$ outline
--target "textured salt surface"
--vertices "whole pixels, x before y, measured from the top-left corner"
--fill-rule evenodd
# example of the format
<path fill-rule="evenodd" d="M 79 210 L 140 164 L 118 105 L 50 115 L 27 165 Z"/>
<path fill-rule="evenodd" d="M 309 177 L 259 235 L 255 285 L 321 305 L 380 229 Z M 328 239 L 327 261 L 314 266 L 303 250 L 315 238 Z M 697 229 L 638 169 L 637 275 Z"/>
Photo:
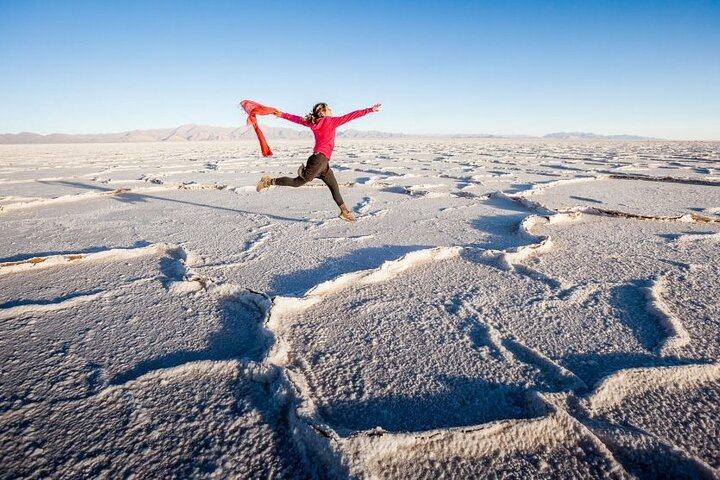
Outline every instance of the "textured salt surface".
<path fill-rule="evenodd" d="M 389 141 L 340 141 L 332 160 L 344 197 L 359 219 L 352 225 L 338 219 L 330 195 L 319 181 L 298 189 L 253 190 L 260 175 L 291 175 L 308 154 L 306 143 L 277 142 L 273 159 L 258 158 L 254 143 L 2 146 L 0 152 L 0 322 L 2 478 L 148 476 L 330 478 L 418 478 L 500 476 L 544 478 L 719 477 L 720 314 L 720 145 L 707 143 L 642 143 L 400 139 Z"/>

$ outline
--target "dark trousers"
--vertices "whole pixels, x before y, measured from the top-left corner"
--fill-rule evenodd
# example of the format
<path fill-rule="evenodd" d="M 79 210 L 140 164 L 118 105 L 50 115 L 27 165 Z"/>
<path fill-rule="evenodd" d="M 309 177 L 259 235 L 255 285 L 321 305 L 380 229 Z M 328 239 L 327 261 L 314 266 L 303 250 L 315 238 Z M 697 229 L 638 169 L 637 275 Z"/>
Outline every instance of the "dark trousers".
<path fill-rule="evenodd" d="M 289 177 L 280 177 L 273 180 L 274 185 L 282 186 L 299 187 L 307 183 L 316 178 L 319 178 L 327 185 L 331 192 L 334 200 L 338 206 L 342 205 L 344 202 L 340 193 L 338 184 L 332 170 L 329 166 L 329 160 L 321 153 L 314 153 L 308 159 L 301 176 L 293 178 Z"/>

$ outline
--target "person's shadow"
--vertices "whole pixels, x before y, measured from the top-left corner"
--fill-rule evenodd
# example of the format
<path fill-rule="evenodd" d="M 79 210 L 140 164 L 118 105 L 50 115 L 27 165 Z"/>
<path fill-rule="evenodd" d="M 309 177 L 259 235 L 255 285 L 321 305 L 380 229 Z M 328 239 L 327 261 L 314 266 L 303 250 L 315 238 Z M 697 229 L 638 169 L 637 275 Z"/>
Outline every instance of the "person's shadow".
<path fill-rule="evenodd" d="M 51 184 L 59 184 L 88 189 L 110 194 L 113 190 L 118 192 L 106 197 L 125 203 L 143 203 L 152 200 L 183 204 L 199 207 L 212 209 L 234 213 L 250 215 L 258 215 L 277 220 L 284 221 L 308 223 L 318 223 L 317 221 L 310 219 L 288 217 L 262 212 L 256 212 L 201 203 L 158 196 L 129 190 L 125 191 L 121 188 L 114 189 L 97 185 L 63 180 L 57 181 L 42 181 L 42 183 Z M 171 189 L 167 191 L 175 191 Z"/>

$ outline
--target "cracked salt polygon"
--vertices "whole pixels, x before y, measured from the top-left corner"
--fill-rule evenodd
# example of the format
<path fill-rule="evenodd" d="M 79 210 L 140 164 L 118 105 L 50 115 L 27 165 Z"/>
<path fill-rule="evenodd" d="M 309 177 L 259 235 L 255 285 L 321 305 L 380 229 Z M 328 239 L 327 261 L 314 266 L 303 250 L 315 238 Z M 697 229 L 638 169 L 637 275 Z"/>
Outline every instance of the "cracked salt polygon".
<path fill-rule="evenodd" d="M 718 474 L 717 413 L 718 305 L 717 188 L 706 183 L 717 177 L 718 144 L 517 141 L 498 139 L 396 139 L 379 141 L 339 140 L 333 161 L 344 199 L 359 218 L 352 226 L 335 219 L 335 205 L 320 181 L 299 189 L 274 188 L 260 197 L 253 189 L 260 175 L 289 175 L 306 145 L 279 141 L 274 160 L 257 159 L 251 143 L 0 146 L 0 320 L 3 375 L 2 409 L 3 470 L 20 477 L 33 471 L 54 471 L 60 475 L 189 476 L 346 476 L 395 478 L 482 475 L 542 477 L 624 477 L 686 472 L 696 476 Z M 42 452 L 26 458 L 37 444 Z"/>

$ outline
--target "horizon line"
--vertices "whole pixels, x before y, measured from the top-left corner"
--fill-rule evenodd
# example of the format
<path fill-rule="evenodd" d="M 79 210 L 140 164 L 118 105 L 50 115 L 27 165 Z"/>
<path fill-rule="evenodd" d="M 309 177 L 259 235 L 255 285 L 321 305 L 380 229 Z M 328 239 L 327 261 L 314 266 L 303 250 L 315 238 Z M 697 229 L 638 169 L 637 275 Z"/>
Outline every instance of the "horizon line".
<path fill-rule="evenodd" d="M 456 136 L 499 138 L 531 138 L 542 139 L 552 135 L 589 135 L 597 137 L 596 139 L 606 139 L 613 140 L 613 137 L 634 137 L 639 140 L 656 141 L 697 142 L 720 142 L 720 139 L 675 139 L 628 133 L 599 134 L 591 131 L 573 130 L 559 130 L 537 135 L 523 133 L 453 132 L 444 133 L 430 132 L 417 133 L 393 132 L 372 129 L 368 130 L 349 128 L 338 132 L 354 131 L 364 133 L 375 133 L 387 135 L 414 137 L 458 137 Z M 248 130 L 252 127 L 247 125 L 233 126 L 223 126 L 194 123 L 190 122 L 170 127 L 137 128 L 111 132 L 91 132 L 77 133 L 55 132 L 45 134 L 30 131 L 10 132 L 2 132 L 0 136 L 11 136 L 32 135 L 41 137 L 64 136 L 119 135 L 135 132 L 143 132 L 159 130 L 175 130 L 185 127 L 197 127 L 218 128 L 232 130 Z M 309 133 L 304 130 L 288 127 L 266 126 L 262 128 L 267 131 L 280 130 L 288 130 L 300 133 Z M 102 142 L 83 142 L 87 143 L 104 143 Z M 205 140 L 209 142 L 218 140 Z M 27 142 L 18 142 L 22 144 Z M 586 138 L 590 140 L 594 138 Z"/>

